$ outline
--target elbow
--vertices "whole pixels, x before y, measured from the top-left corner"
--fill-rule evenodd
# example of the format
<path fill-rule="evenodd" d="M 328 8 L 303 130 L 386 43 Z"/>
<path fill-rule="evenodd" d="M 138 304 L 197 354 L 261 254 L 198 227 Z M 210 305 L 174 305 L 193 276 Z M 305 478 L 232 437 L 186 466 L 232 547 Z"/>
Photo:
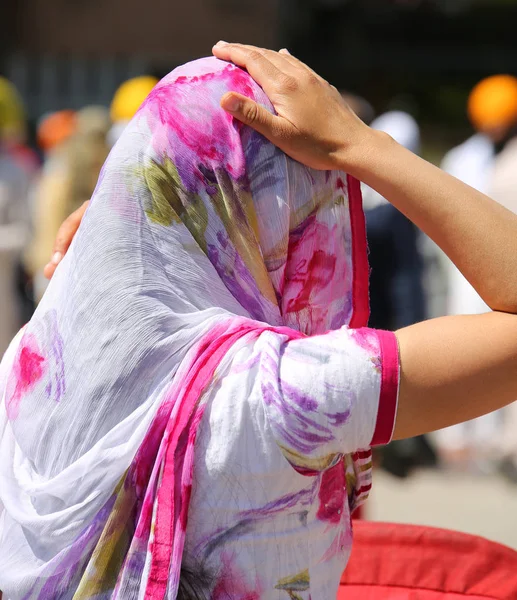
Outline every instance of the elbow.
<path fill-rule="evenodd" d="M 493 294 L 483 298 L 484 301 L 492 311 L 497 312 L 512 314 L 517 314 L 517 296 L 509 297 L 506 295 L 498 293 Z"/>
<path fill-rule="evenodd" d="M 485 281 L 482 292 L 478 291 L 482 299 L 492 311 L 513 314 L 517 314 L 517 285 L 507 278 L 505 282 L 497 281 Z"/>

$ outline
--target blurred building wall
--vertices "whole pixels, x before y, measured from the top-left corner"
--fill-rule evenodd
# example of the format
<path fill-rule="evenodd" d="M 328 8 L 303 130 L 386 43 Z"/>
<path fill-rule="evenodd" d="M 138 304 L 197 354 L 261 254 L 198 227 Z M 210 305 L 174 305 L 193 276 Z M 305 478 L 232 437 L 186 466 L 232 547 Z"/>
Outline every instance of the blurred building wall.
<path fill-rule="evenodd" d="M 0 0 L 4 4 L 0 21 L 0 72 L 15 83 L 25 100 L 30 120 L 36 120 L 46 112 L 66 108 L 76 109 L 87 104 L 109 104 L 116 88 L 125 79 L 146 73 L 162 76 L 177 65 L 192 59 L 210 54 L 212 45 L 219 39 L 233 40 L 273 47 L 278 44 L 278 5 L 281 0 L 135 0 Z"/>
<path fill-rule="evenodd" d="M 515 30 L 517 19 L 517 0 L 274 0 L 82 0 L 0 0 L 0 73 L 12 79 L 25 97 L 32 120 L 49 110 L 78 107 L 91 102 L 108 103 L 116 87 L 126 78 L 146 72 L 162 75 L 182 62 L 208 54 L 216 39 L 234 40 L 274 47 L 285 46 L 337 86 L 365 95 L 378 110 L 384 110 L 394 98 L 402 93 L 419 109 L 418 116 L 429 136 L 437 135 L 444 146 L 453 145 L 470 132 L 464 106 L 469 90 L 481 77 L 498 72 L 517 73 L 517 48 Z"/>
<path fill-rule="evenodd" d="M 25 52 L 57 54 L 69 52 L 79 55 L 100 56 L 137 54 L 151 59 L 183 61 L 210 53 L 211 47 L 219 38 L 269 46 L 274 45 L 276 36 L 276 0 L 148 0 L 143 2 L 139 0 L 23 0 L 17 46 Z"/>

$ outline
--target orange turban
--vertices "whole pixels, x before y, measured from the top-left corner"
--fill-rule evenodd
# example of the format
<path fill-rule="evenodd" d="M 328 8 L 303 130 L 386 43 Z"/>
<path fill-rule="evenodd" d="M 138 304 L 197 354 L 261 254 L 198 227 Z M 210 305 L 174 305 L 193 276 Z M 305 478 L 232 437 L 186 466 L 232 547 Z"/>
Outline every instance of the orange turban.
<path fill-rule="evenodd" d="M 53 113 L 43 118 L 39 125 L 37 133 L 38 143 L 41 148 L 46 152 L 59 145 L 75 133 L 77 126 L 77 117 L 75 111 L 69 110 L 61 110 Z"/>
<path fill-rule="evenodd" d="M 517 122 L 517 78 L 507 75 L 496 75 L 483 80 L 475 86 L 470 95 L 468 103 L 468 111 L 471 122 L 477 129 L 485 131 L 502 127 L 510 127 Z"/>

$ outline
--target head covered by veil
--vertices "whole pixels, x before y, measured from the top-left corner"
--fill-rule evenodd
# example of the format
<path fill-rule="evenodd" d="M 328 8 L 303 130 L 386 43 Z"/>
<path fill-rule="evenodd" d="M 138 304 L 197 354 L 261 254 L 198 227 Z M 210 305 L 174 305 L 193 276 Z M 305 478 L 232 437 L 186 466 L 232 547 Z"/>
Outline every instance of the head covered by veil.
<path fill-rule="evenodd" d="M 244 70 L 209 57 L 177 68 L 156 86 L 113 149 L 105 165 L 83 224 L 30 323 L 16 337 L 2 362 L 0 424 L 0 588 L 16 597 L 58 598 L 63 590 L 76 589 L 74 598 L 117 597 L 116 590 L 126 589 L 147 577 L 154 586 L 168 585 L 168 597 L 176 597 L 177 573 L 170 566 L 172 558 L 181 561 L 196 426 L 202 414 L 199 399 L 218 365 L 242 336 L 257 336 L 266 330 L 280 331 L 290 338 L 319 334 L 344 326 L 363 327 L 368 319 L 367 263 L 364 224 L 358 183 L 344 173 L 312 170 L 297 163 L 251 129 L 241 125 L 219 107 L 220 97 L 233 89 L 273 110 L 266 95 Z M 169 518 L 169 553 L 164 557 L 153 543 L 159 518 Z M 359 469 L 362 478 L 349 493 L 357 503 L 368 469 Z M 94 594 L 102 568 L 106 574 L 103 593 Z M 98 548 L 112 548 L 106 560 Z M 162 582 L 165 563 L 169 584 Z M 161 500 L 169 511 L 160 512 Z"/>

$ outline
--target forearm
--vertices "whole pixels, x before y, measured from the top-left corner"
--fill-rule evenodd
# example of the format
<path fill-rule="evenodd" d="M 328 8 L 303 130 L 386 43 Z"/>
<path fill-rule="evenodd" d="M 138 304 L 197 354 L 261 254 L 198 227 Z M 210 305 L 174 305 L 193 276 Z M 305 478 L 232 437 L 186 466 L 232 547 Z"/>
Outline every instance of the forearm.
<path fill-rule="evenodd" d="M 403 213 L 440 246 L 474 287 L 486 303 L 494 310 L 517 313 L 517 216 L 482 194 L 408 151 L 384 134 L 372 132 L 367 151 L 361 150 L 361 154 L 353 161 L 346 159 L 349 172 L 378 192 Z"/>

